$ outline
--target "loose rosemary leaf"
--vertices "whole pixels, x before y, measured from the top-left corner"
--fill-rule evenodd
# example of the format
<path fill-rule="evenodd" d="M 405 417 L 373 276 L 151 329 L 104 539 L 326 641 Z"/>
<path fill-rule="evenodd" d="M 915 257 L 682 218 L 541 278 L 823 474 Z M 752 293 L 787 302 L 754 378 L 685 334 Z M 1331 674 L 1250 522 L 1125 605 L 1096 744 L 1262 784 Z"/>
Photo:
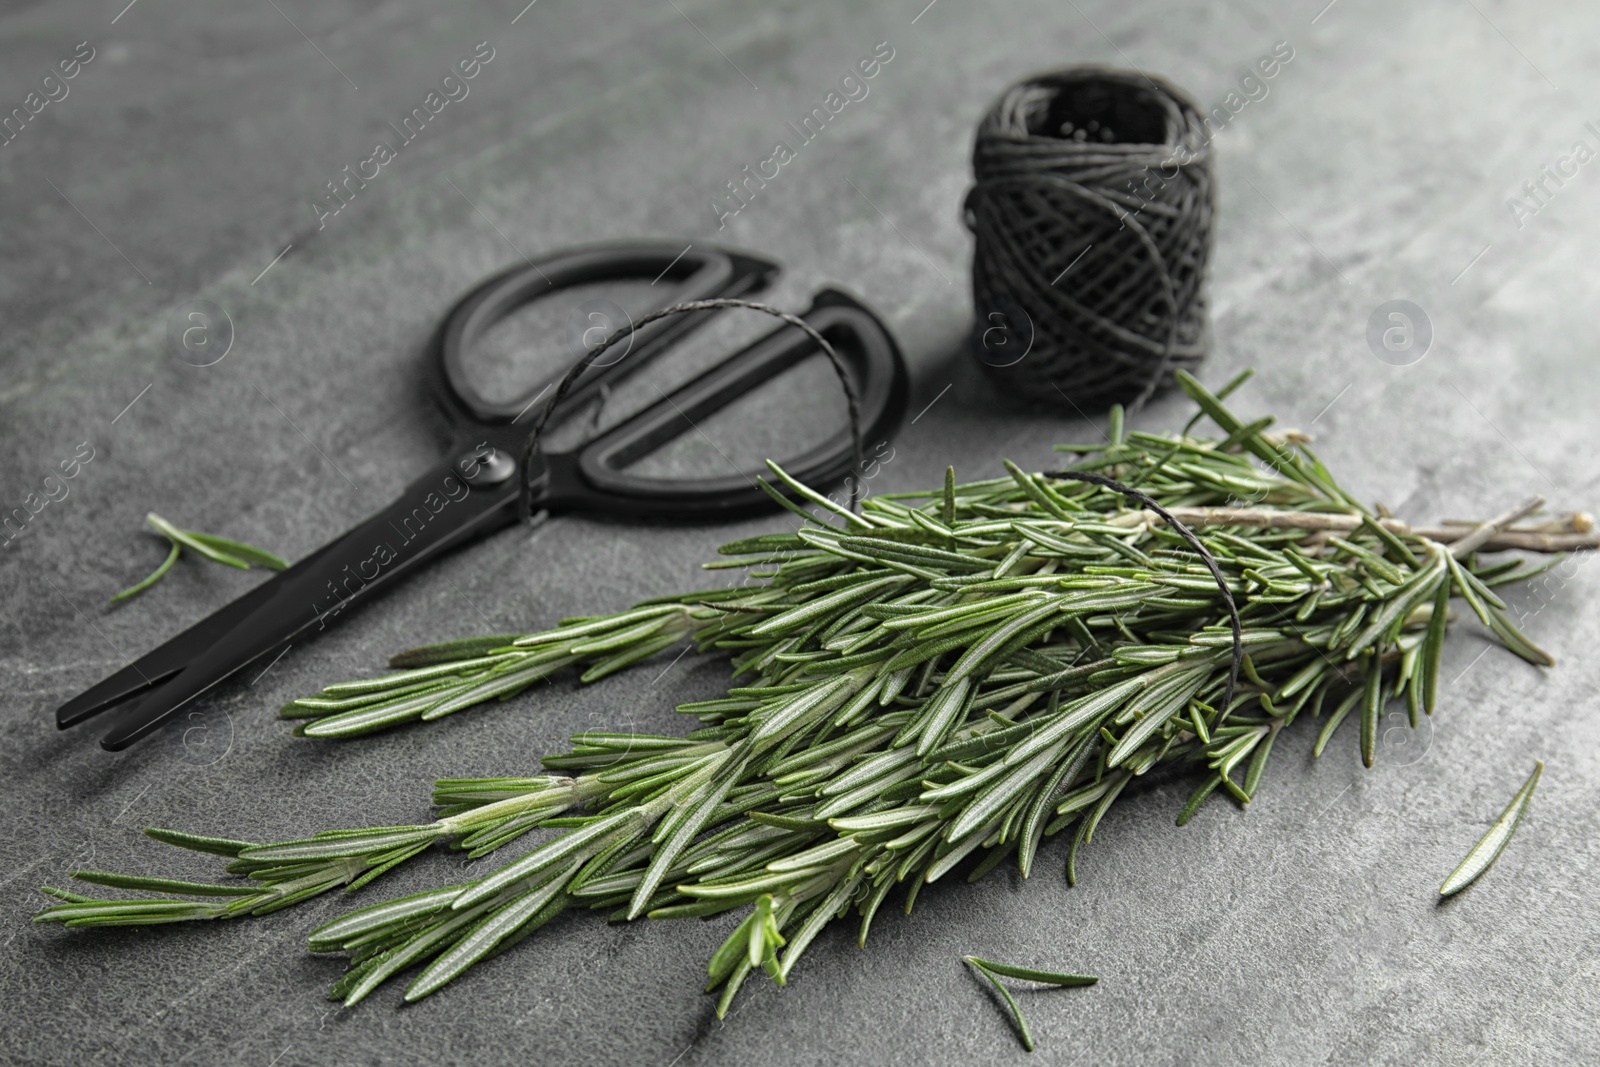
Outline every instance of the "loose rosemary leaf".
<path fill-rule="evenodd" d="M 1097 976 L 1054 972 L 998 963 L 993 961 L 968 956 L 964 958 L 966 962 L 977 964 L 998 975 L 1060 986 L 1084 986 L 1096 984 L 1099 980 Z"/>
<path fill-rule="evenodd" d="M 1492 865 L 1507 845 L 1526 812 L 1543 771 L 1543 761 L 1537 761 L 1534 770 L 1490 829 L 1477 843 L 1441 886 L 1439 895 L 1444 898 L 1454 895 L 1469 886 Z"/>
<path fill-rule="evenodd" d="M 972 967 L 987 979 L 1001 995 L 1011 1012 L 1017 1028 L 1019 1038 L 1025 1050 L 1031 1052 L 1035 1049 L 1035 1041 L 1020 1008 L 1010 992 L 1000 980 L 1001 976 L 1061 986 L 1083 986 L 1097 984 L 1098 978 L 1094 976 L 1060 973 L 998 963 L 973 956 L 965 956 L 962 961 Z"/>
<path fill-rule="evenodd" d="M 112 596 L 109 603 L 120 603 L 148 589 L 168 573 L 179 557 L 183 548 L 187 548 L 214 562 L 241 569 L 248 569 L 254 564 L 281 571 L 290 566 L 286 561 L 265 549 L 219 536 L 181 529 L 152 512 L 145 517 L 149 526 L 168 540 L 171 545 L 167 557 L 149 576 Z"/>
<path fill-rule="evenodd" d="M 109 598 L 110 603 L 117 604 L 134 596 L 151 587 L 164 576 L 176 562 L 180 554 L 180 544 L 173 542 L 165 559 L 150 575 L 131 586 L 120 591 Z"/>

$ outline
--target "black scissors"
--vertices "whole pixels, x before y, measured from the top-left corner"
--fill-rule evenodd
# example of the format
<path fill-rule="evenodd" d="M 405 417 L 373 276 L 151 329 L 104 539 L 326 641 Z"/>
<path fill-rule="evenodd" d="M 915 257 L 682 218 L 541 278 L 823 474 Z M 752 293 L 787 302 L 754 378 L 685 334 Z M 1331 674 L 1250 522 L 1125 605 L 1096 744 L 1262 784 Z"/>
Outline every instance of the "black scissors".
<path fill-rule="evenodd" d="M 156 729 L 182 707 L 265 653 L 336 620 L 350 604 L 388 586 L 449 549 L 513 523 L 525 514 L 519 504 L 530 482 L 535 509 L 588 511 L 628 517 L 710 520 L 745 515 L 773 505 L 748 474 L 673 480 L 635 476 L 624 469 L 780 372 L 820 350 L 801 330 L 784 324 L 608 431 L 567 452 L 535 451 L 528 470 L 523 462 L 536 412 L 530 410 L 562 376 L 556 375 L 509 401 L 489 400 L 467 377 L 464 354 L 496 323 L 533 300 L 580 285 L 650 279 L 672 281 L 662 305 L 747 295 L 768 286 L 780 268 L 770 261 L 720 249 L 643 242 L 576 248 L 520 265 L 488 279 L 462 297 L 443 320 L 429 348 L 431 384 L 455 431 L 449 457 L 411 484 L 394 503 L 298 563 L 58 708 L 57 725 L 64 730 L 139 695 L 100 741 L 106 750 L 120 750 Z M 871 443 L 891 434 L 904 412 L 909 385 L 901 355 L 889 331 L 865 306 L 841 290 L 823 289 L 802 318 L 839 352 L 859 396 L 863 436 Z M 699 310 L 654 322 L 636 331 L 625 357 L 588 367 L 553 415 L 567 419 L 608 386 L 664 352 L 716 313 Z M 827 485 L 848 473 L 856 443 L 846 429 L 783 464 L 800 482 Z"/>

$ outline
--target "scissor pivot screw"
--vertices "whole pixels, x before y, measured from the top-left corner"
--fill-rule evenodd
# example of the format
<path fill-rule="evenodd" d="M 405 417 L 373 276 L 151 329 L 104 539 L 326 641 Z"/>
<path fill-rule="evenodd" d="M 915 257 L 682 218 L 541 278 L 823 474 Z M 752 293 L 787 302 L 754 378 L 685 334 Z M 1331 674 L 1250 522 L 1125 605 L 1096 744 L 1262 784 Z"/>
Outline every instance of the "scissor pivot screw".
<path fill-rule="evenodd" d="M 457 464 L 465 481 L 471 486 L 484 486 L 498 484 L 510 478 L 515 472 L 516 464 L 503 450 L 493 450 L 487 459 L 479 452 L 470 453 L 458 459 Z"/>

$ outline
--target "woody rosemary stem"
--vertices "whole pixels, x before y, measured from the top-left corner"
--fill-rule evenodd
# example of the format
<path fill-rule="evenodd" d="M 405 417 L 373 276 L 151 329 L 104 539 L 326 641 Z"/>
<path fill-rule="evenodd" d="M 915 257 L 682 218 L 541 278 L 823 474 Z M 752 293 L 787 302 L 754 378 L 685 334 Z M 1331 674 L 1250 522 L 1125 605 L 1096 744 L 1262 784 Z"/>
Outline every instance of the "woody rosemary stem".
<path fill-rule="evenodd" d="M 1479 525 L 1445 525 L 1413 527 L 1391 516 L 1377 519 L 1385 529 L 1402 536 L 1412 536 L 1445 544 L 1459 557 L 1476 550 L 1495 551 L 1519 550 L 1546 553 L 1600 549 L 1600 533 L 1594 532 L 1593 518 L 1584 512 L 1574 513 L 1530 528 L 1510 525 L 1526 511 L 1520 513 L 1503 521 L 1498 519 Z M 1183 524 L 1198 528 L 1227 526 L 1260 529 L 1291 529 L 1345 532 L 1358 529 L 1363 523 L 1363 517 L 1341 513 L 1284 511 L 1270 508 L 1220 507 L 1175 507 L 1167 509 Z M 1163 521 L 1152 512 L 1129 513 L 1138 518 L 1123 518 L 1120 524 L 1128 525 L 1138 521 L 1159 524 Z M 1456 544 L 1476 535 L 1484 530 L 1481 540 L 1475 540 L 1464 550 L 1456 548 Z M 1521 507 L 1532 509 L 1542 505 L 1542 498 L 1536 497 Z"/>

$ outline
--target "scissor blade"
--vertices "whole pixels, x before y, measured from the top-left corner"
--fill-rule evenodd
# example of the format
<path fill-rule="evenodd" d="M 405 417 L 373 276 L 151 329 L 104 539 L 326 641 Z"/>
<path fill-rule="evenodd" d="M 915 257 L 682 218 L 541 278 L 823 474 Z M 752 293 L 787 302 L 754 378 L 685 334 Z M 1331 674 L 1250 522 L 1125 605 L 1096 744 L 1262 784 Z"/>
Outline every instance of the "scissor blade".
<path fill-rule="evenodd" d="M 520 485 L 519 465 L 508 461 L 511 475 L 490 485 L 471 485 L 451 463 L 442 464 L 410 486 L 396 502 L 329 545 L 191 629 L 204 644 L 189 646 L 190 660 L 119 719 L 100 742 L 107 750 L 118 751 L 152 732 L 184 706 L 265 653 L 308 632 L 319 632 L 342 617 L 346 608 L 394 582 L 433 557 L 469 539 L 509 523 L 515 517 Z M 499 449 L 508 456 L 508 442 L 499 442 Z"/>
<path fill-rule="evenodd" d="M 182 667 L 174 667 L 164 670 L 152 670 L 151 657 L 146 656 L 135 664 L 131 664 L 64 703 L 56 710 L 57 729 L 66 729 L 97 715 L 168 679 Z"/>
<path fill-rule="evenodd" d="M 213 641 L 218 633 L 231 629 L 271 598 L 274 579 L 245 594 L 122 669 L 64 703 L 56 711 L 58 729 L 71 727 L 164 682 L 193 662 Z M 336 541 L 295 566 L 302 568 L 335 546 Z"/>
<path fill-rule="evenodd" d="M 267 586 L 263 585 L 233 602 L 60 706 L 56 711 L 57 728 L 65 729 L 99 714 L 139 693 L 162 683 L 187 666 L 210 642 L 213 635 L 220 630 L 230 628 L 262 602 Z"/>

